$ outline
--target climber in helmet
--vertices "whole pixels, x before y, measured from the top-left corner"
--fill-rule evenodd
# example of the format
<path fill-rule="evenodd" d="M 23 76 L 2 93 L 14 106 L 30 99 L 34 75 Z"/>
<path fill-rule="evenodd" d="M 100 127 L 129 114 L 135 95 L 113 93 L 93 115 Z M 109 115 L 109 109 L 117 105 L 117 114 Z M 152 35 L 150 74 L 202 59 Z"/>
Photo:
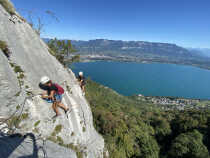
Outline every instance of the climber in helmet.
<path fill-rule="evenodd" d="M 62 108 L 65 112 L 65 113 L 70 109 L 64 105 L 61 101 L 62 101 L 62 94 L 64 93 L 64 89 L 59 85 L 55 83 L 52 82 L 49 78 L 50 77 L 44 76 L 43 76 L 40 81 L 39 86 L 42 90 L 46 90 L 45 91 L 42 95 L 42 98 L 47 100 L 47 101 L 52 103 L 52 107 L 54 111 L 57 114 L 54 117 L 54 118 L 60 115 L 60 114 L 57 107 L 58 107 Z"/>
<path fill-rule="evenodd" d="M 78 76 L 78 80 L 81 88 L 83 92 L 84 95 L 85 93 L 85 78 L 83 74 L 84 73 L 80 71 Z"/>

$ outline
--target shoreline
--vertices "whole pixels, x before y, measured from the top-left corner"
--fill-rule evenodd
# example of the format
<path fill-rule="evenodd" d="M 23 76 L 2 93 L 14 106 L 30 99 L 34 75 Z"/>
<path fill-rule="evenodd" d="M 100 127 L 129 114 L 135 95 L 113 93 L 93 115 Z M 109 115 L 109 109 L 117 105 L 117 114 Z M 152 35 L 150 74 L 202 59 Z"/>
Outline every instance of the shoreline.
<path fill-rule="evenodd" d="M 178 110 L 195 109 L 210 109 L 210 100 L 194 99 L 183 98 L 175 97 L 169 97 L 151 96 L 140 96 L 137 95 L 129 97 L 132 98 L 138 101 L 141 101 L 150 103 L 162 108 L 162 109 L 167 110 L 175 109 Z"/>
<path fill-rule="evenodd" d="M 205 98 L 207 99 L 195 98 L 187 98 L 175 96 L 145 96 L 141 94 L 135 94 L 127 97 L 134 97 L 132 96 L 136 97 L 140 97 L 151 98 L 155 98 L 159 99 L 164 98 L 174 100 L 180 99 L 180 100 L 184 99 L 182 100 L 188 100 L 203 101 L 210 101 L 210 97 L 209 99 Z"/>
<path fill-rule="evenodd" d="M 191 61 L 182 61 L 184 62 L 178 61 L 166 61 L 162 59 L 149 59 L 141 58 L 143 59 L 137 58 L 138 59 L 127 57 L 116 57 L 104 56 L 96 55 L 98 56 L 92 55 L 94 56 L 88 55 L 86 56 L 82 55 L 80 56 L 81 60 L 80 62 L 90 62 L 103 61 L 112 62 L 110 61 L 117 62 L 132 62 L 148 64 L 154 63 L 171 64 L 187 66 L 191 66 L 196 67 L 201 69 L 210 70 L 210 65 L 209 67 L 207 66 L 197 64 L 189 63 Z"/>

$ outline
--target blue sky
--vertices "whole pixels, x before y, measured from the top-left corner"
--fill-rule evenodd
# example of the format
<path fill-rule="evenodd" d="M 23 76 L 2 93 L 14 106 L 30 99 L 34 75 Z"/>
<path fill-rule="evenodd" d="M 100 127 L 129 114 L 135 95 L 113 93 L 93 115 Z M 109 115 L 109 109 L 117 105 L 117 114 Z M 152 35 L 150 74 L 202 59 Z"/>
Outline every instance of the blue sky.
<path fill-rule="evenodd" d="M 100 38 L 119 40 L 133 40 L 157 42 L 175 43 L 176 44 L 187 47 L 193 47 L 210 48 L 210 0 L 11 0 L 19 12 L 28 19 L 28 11 L 32 11 L 33 18 L 41 17 L 41 18 L 45 25 L 42 37 L 52 37 L 81 40 L 86 40 Z M 59 19 L 58 23 L 54 18 L 44 13 L 48 10 L 52 11 Z"/>

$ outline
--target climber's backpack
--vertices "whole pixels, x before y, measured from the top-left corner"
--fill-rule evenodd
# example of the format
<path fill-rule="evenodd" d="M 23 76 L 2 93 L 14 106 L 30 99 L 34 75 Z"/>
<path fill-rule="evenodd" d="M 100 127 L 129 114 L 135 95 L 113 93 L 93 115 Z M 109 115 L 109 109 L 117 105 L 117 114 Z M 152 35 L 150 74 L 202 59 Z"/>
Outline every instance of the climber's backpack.
<path fill-rule="evenodd" d="M 54 85 L 56 86 L 58 90 L 58 94 L 61 95 L 64 93 L 64 89 L 59 85 L 55 83 Z"/>

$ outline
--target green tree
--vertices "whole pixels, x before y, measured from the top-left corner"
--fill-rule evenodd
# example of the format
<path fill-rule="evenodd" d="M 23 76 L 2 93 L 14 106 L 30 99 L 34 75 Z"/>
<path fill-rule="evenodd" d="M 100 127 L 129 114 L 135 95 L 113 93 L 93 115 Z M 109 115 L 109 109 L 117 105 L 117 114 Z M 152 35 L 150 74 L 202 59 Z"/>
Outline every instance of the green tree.
<path fill-rule="evenodd" d="M 165 119 L 160 117 L 156 118 L 155 117 L 151 124 L 154 128 L 155 130 L 155 135 L 159 143 L 160 141 L 161 143 L 163 142 L 165 137 L 171 134 L 172 131 L 170 127 L 170 123 Z"/>
<path fill-rule="evenodd" d="M 66 40 L 57 40 L 56 38 L 54 39 L 53 39 L 48 42 L 48 46 L 50 50 L 49 50 L 51 54 L 55 56 L 59 62 L 60 61 L 64 66 L 68 63 L 71 63 L 79 60 L 79 55 L 74 55 L 72 54 L 76 52 L 76 50 L 73 46 L 70 40 L 64 41 Z"/>
<path fill-rule="evenodd" d="M 196 130 L 191 131 L 193 132 L 189 132 L 181 134 L 177 137 L 175 139 L 172 144 L 169 154 L 170 157 L 173 158 L 209 158 L 209 154 L 207 149 L 203 142 L 202 143 L 203 138 L 202 134 Z"/>
<path fill-rule="evenodd" d="M 131 130 L 135 138 L 136 142 L 138 145 L 138 150 L 137 148 L 135 157 L 146 158 L 158 158 L 159 156 L 159 149 L 160 151 L 157 141 L 156 142 L 155 137 L 153 136 L 155 132 L 153 128 L 152 127 L 147 125 L 143 122 L 142 121 L 138 121 L 137 125 L 132 124 L 131 126 Z"/>

